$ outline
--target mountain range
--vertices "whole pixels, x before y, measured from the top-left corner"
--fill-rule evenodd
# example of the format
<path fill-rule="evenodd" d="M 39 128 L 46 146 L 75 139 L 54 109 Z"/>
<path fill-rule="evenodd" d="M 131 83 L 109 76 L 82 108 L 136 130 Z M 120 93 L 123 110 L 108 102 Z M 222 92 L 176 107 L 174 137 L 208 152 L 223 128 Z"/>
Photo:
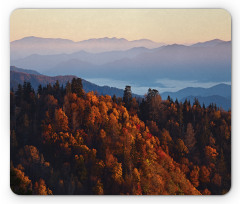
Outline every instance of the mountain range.
<path fill-rule="evenodd" d="M 178 99 L 180 102 L 184 102 L 186 99 L 190 100 L 191 104 L 193 104 L 196 97 L 202 106 L 204 103 L 206 107 L 212 103 L 217 105 L 217 106 L 227 110 L 231 109 L 231 85 L 223 84 L 219 84 L 217 85 L 209 88 L 191 87 L 185 88 L 180 90 L 176 92 L 165 92 L 161 94 L 162 99 L 167 99 L 168 95 L 169 96 L 174 100 Z"/>
<path fill-rule="evenodd" d="M 77 78 L 77 76 L 70 75 L 60 76 L 56 76 L 52 77 L 44 75 L 32 70 L 28 70 L 19 68 L 12 66 L 10 68 L 10 88 L 14 90 L 17 90 L 18 84 L 23 84 L 25 80 L 26 82 L 30 82 L 35 91 L 37 90 L 39 85 L 45 86 L 50 83 L 50 84 L 54 84 L 58 80 L 60 85 L 61 85 L 65 86 L 67 82 L 72 80 L 73 78 Z M 113 87 L 105 86 L 99 86 L 83 79 L 82 80 L 83 88 L 85 92 L 96 91 L 98 94 L 103 95 L 108 95 L 113 96 L 114 94 L 118 97 L 122 97 L 123 95 L 124 90 Z M 133 97 L 138 97 L 136 98 L 142 97 L 133 93 Z"/>
<path fill-rule="evenodd" d="M 61 54 L 65 53 L 67 54 L 80 51 L 84 51 L 94 53 L 121 50 L 125 50 L 130 49 L 136 47 L 155 48 L 164 45 L 164 43 L 159 43 L 146 39 L 144 39 L 129 41 L 123 38 L 108 38 L 108 37 L 96 39 L 91 39 L 75 42 L 71 40 L 58 38 L 43 38 L 31 36 L 10 42 L 11 55 L 11 59 L 13 60 L 21 58 L 28 56 L 32 54 L 41 54 L 46 55 Z"/>
<path fill-rule="evenodd" d="M 138 47 L 136 48 L 132 48 L 128 50 L 124 51 L 117 51 L 119 50 L 99 53 L 90 53 L 85 51 L 81 51 L 75 52 L 71 54 L 63 54 L 47 55 L 33 54 L 24 58 L 23 58 L 16 60 L 11 60 L 11 64 L 16 64 L 16 66 L 31 68 L 33 67 L 35 69 L 43 72 L 47 72 L 53 68 L 63 64 L 69 64 L 73 61 L 75 61 L 80 64 L 81 62 L 81 66 L 85 63 L 89 63 L 89 65 L 87 66 L 101 65 L 118 60 L 128 58 L 130 59 L 135 57 L 139 54 L 145 52 L 151 52 L 151 50 L 144 47 Z"/>
<path fill-rule="evenodd" d="M 174 100 L 178 99 L 180 102 L 184 102 L 186 99 L 190 101 L 192 105 L 196 97 L 201 104 L 207 106 L 213 103 L 222 108 L 226 110 L 231 109 L 231 85 L 223 84 L 219 84 L 209 88 L 202 88 L 190 87 L 182 89 L 176 92 L 165 92 L 160 94 L 164 101 L 169 96 Z M 58 80 L 60 84 L 64 86 L 67 82 L 72 80 L 72 78 L 77 77 L 72 75 L 58 76 L 51 77 L 49 76 L 43 75 L 33 70 L 28 70 L 11 66 L 10 69 L 10 85 L 11 89 L 16 90 L 18 85 L 19 84 L 23 84 L 24 81 L 31 82 L 32 86 L 36 91 L 40 84 L 44 86 L 48 84 L 54 84 Z M 93 91 L 97 91 L 101 95 L 109 95 L 113 96 L 114 94 L 118 97 L 123 97 L 123 90 L 117 88 L 106 86 L 99 86 L 83 79 L 82 78 L 83 87 L 86 92 Z M 133 93 L 133 97 L 141 98 L 142 96 Z"/>
<path fill-rule="evenodd" d="M 178 98 L 179 102 L 189 98 L 192 103 L 197 96 L 198 100 L 208 106 L 212 102 L 216 102 L 218 106 L 228 110 L 231 106 L 231 86 L 222 83 L 231 81 L 231 64 L 232 48 L 231 41 L 224 41 L 217 39 L 204 42 L 200 42 L 190 45 L 173 44 L 169 45 L 162 43 L 158 43 L 145 39 L 130 41 L 123 38 L 106 38 L 92 39 L 76 42 L 66 39 L 39 38 L 33 36 L 10 42 L 11 56 L 11 83 L 14 88 L 17 83 L 21 83 L 25 80 L 30 80 L 35 88 L 40 84 L 54 83 L 58 79 L 63 84 L 75 77 L 79 77 L 94 82 L 100 79 L 113 80 L 112 86 L 121 87 L 119 83 L 123 81 L 137 87 L 154 87 L 168 88 L 176 85 L 168 83 L 167 87 L 163 81 L 168 79 L 174 83 L 174 81 L 184 82 L 185 81 L 193 81 L 199 84 L 209 82 L 221 85 L 207 89 L 201 88 L 186 88 L 176 92 L 170 92 L 161 94 L 163 99 L 169 95 L 173 98 Z M 102 94 L 122 96 L 124 90 L 105 86 L 99 86 L 90 82 L 83 80 L 83 84 L 85 91 L 95 90 Z M 17 67 L 24 67 L 20 71 Z"/>
<path fill-rule="evenodd" d="M 223 84 L 218 84 L 218 85 L 210 87 L 210 88 L 191 87 L 188 87 L 180 90 L 176 92 L 165 92 L 161 94 L 162 98 L 165 99 L 169 96 L 168 95 L 175 100 L 176 98 L 181 99 L 185 97 L 192 96 L 200 96 L 205 97 L 214 95 L 218 95 L 227 98 L 231 97 L 231 85 Z"/>
<path fill-rule="evenodd" d="M 60 39 L 48 39 L 32 37 L 28 37 L 17 41 L 11 42 L 11 65 L 28 69 L 33 69 L 48 76 L 61 75 L 74 75 L 85 78 L 106 78 L 116 80 L 126 80 L 139 85 L 148 83 L 151 86 L 158 86 L 159 79 L 167 78 L 177 80 L 194 80 L 202 82 L 212 81 L 216 82 L 231 81 L 231 41 L 223 41 L 217 39 L 188 46 L 176 44 L 170 45 L 159 44 L 148 40 L 130 41 L 123 39 L 112 38 L 92 39 L 86 41 L 76 42 Z M 68 44 L 84 45 L 86 47 L 77 48 L 78 52 L 68 53 Z M 95 46 L 97 53 L 90 53 L 88 47 Z M 17 54 L 22 54 L 26 57 L 15 59 Z M 56 50 L 59 53 L 52 54 L 52 49 Z M 101 50 L 97 49 L 102 46 L 104 49 Z M 138 45 L 142 47 L 133 47 Z M 103 51 L 107 49 L 112 51 Z M 65 55 L 63 52 L 65 48 Z"/>
<path fill-rule="evenodd" d="M 219 39 L 213 39 L 215 40 L 211 40 L 209 41 L 196 43 L 191 45 L 193 47 L 212 47 L 220 44 L 225 43 L 225 42 Z"/>

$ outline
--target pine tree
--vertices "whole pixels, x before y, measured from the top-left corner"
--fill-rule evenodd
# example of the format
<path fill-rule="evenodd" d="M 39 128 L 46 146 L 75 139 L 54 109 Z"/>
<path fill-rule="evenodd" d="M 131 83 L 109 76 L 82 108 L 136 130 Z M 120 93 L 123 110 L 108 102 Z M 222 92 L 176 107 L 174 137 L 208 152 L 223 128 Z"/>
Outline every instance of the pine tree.
<path fill-rule="evenodd" d="M 71 83 L 68 81 L 66 84 L 66 94 L 68 94 L 72 92 L 71 87 Z"/>
<path fill-rule="evenodd" d="M 124 92 L 123 98 L 123 102 L 124 102 L 127 108 L 131 107 L 130 106 L 131 100 L 132 102 L 132 97 L 131 86 L 126 86 Z"/>
<path fill-rule="evenodd" d="M 71 85 L 71 89 L 72 93 L 76 93 L 78 97 L 83 97 L 84 93 L 83 89 L 82 80 L 79 78 L 73 78 L 72 81 Z"/>

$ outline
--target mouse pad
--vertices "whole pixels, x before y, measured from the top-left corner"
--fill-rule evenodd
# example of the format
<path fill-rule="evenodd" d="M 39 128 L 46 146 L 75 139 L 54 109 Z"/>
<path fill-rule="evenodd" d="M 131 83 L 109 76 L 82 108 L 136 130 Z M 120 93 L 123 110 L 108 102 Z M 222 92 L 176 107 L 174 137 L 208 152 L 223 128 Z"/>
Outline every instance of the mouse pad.
<path fill-rule="evenodd" d="M 37 195 L 222 195 L 227 193 L 231 186 L 231 17 L 225 9 L 18 9 L 13 11 L 10 18 L 10 187 L 15 194 L 22 195 L 30 194 Z"/>

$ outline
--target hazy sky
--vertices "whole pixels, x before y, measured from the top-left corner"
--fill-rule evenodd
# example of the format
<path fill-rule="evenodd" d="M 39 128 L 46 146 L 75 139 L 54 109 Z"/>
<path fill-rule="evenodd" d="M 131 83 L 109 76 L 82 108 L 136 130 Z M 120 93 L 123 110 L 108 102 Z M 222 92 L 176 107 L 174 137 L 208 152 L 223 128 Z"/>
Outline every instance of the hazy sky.
<path fill-rule="evenodd" d="M 231 40 L 231 16 L 227 11 L 220 9 L 18 9 L 11 14 L 10 21 L 10 42 L 28 36 L 34 36 L 48 38 L 61 38 L 70 39 L 74 41 L 79 41 L 94 38 L 110 37 L 125 38 L 129 40 L 133 40 L 145 38 L 158 42 L 173 43 L 191 43 L 210 40 L 216 38 L 224 40 Z"/>

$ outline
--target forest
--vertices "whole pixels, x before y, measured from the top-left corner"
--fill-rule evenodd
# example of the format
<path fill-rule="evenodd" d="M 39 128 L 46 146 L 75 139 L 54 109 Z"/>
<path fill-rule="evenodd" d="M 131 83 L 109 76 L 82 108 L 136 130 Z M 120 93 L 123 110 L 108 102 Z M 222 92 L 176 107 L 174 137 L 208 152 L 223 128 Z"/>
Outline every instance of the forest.
<path fill-rule="evenodd" d="M 10 90 L 10 149 L 11 153 L 10 172 L 10 185 L 13 192 L 20 195 L 26 194 L 45 195 L 202 195 L 221 195 L 227 193 L 231 186 L 231 111 L 225 111 L 212 104 L 207 107 L 201 106 L 196 98 L 192 106 L 188 99 L 183 103 L 171 99 L 163 100 L 157 90 L 150 88 L 143 99 L 132 97 L 131 86 L 126 86 L 123 97 L 100 95 L 96 92 L 84 92 L 81 78 L 74 78 L 64 86 L 60 86 L 58 81 L 53 85 L 49 84 L 45 86 L 40 85 L 35 92 L 30 82 L 19 84 L 16 91 Z"/>

